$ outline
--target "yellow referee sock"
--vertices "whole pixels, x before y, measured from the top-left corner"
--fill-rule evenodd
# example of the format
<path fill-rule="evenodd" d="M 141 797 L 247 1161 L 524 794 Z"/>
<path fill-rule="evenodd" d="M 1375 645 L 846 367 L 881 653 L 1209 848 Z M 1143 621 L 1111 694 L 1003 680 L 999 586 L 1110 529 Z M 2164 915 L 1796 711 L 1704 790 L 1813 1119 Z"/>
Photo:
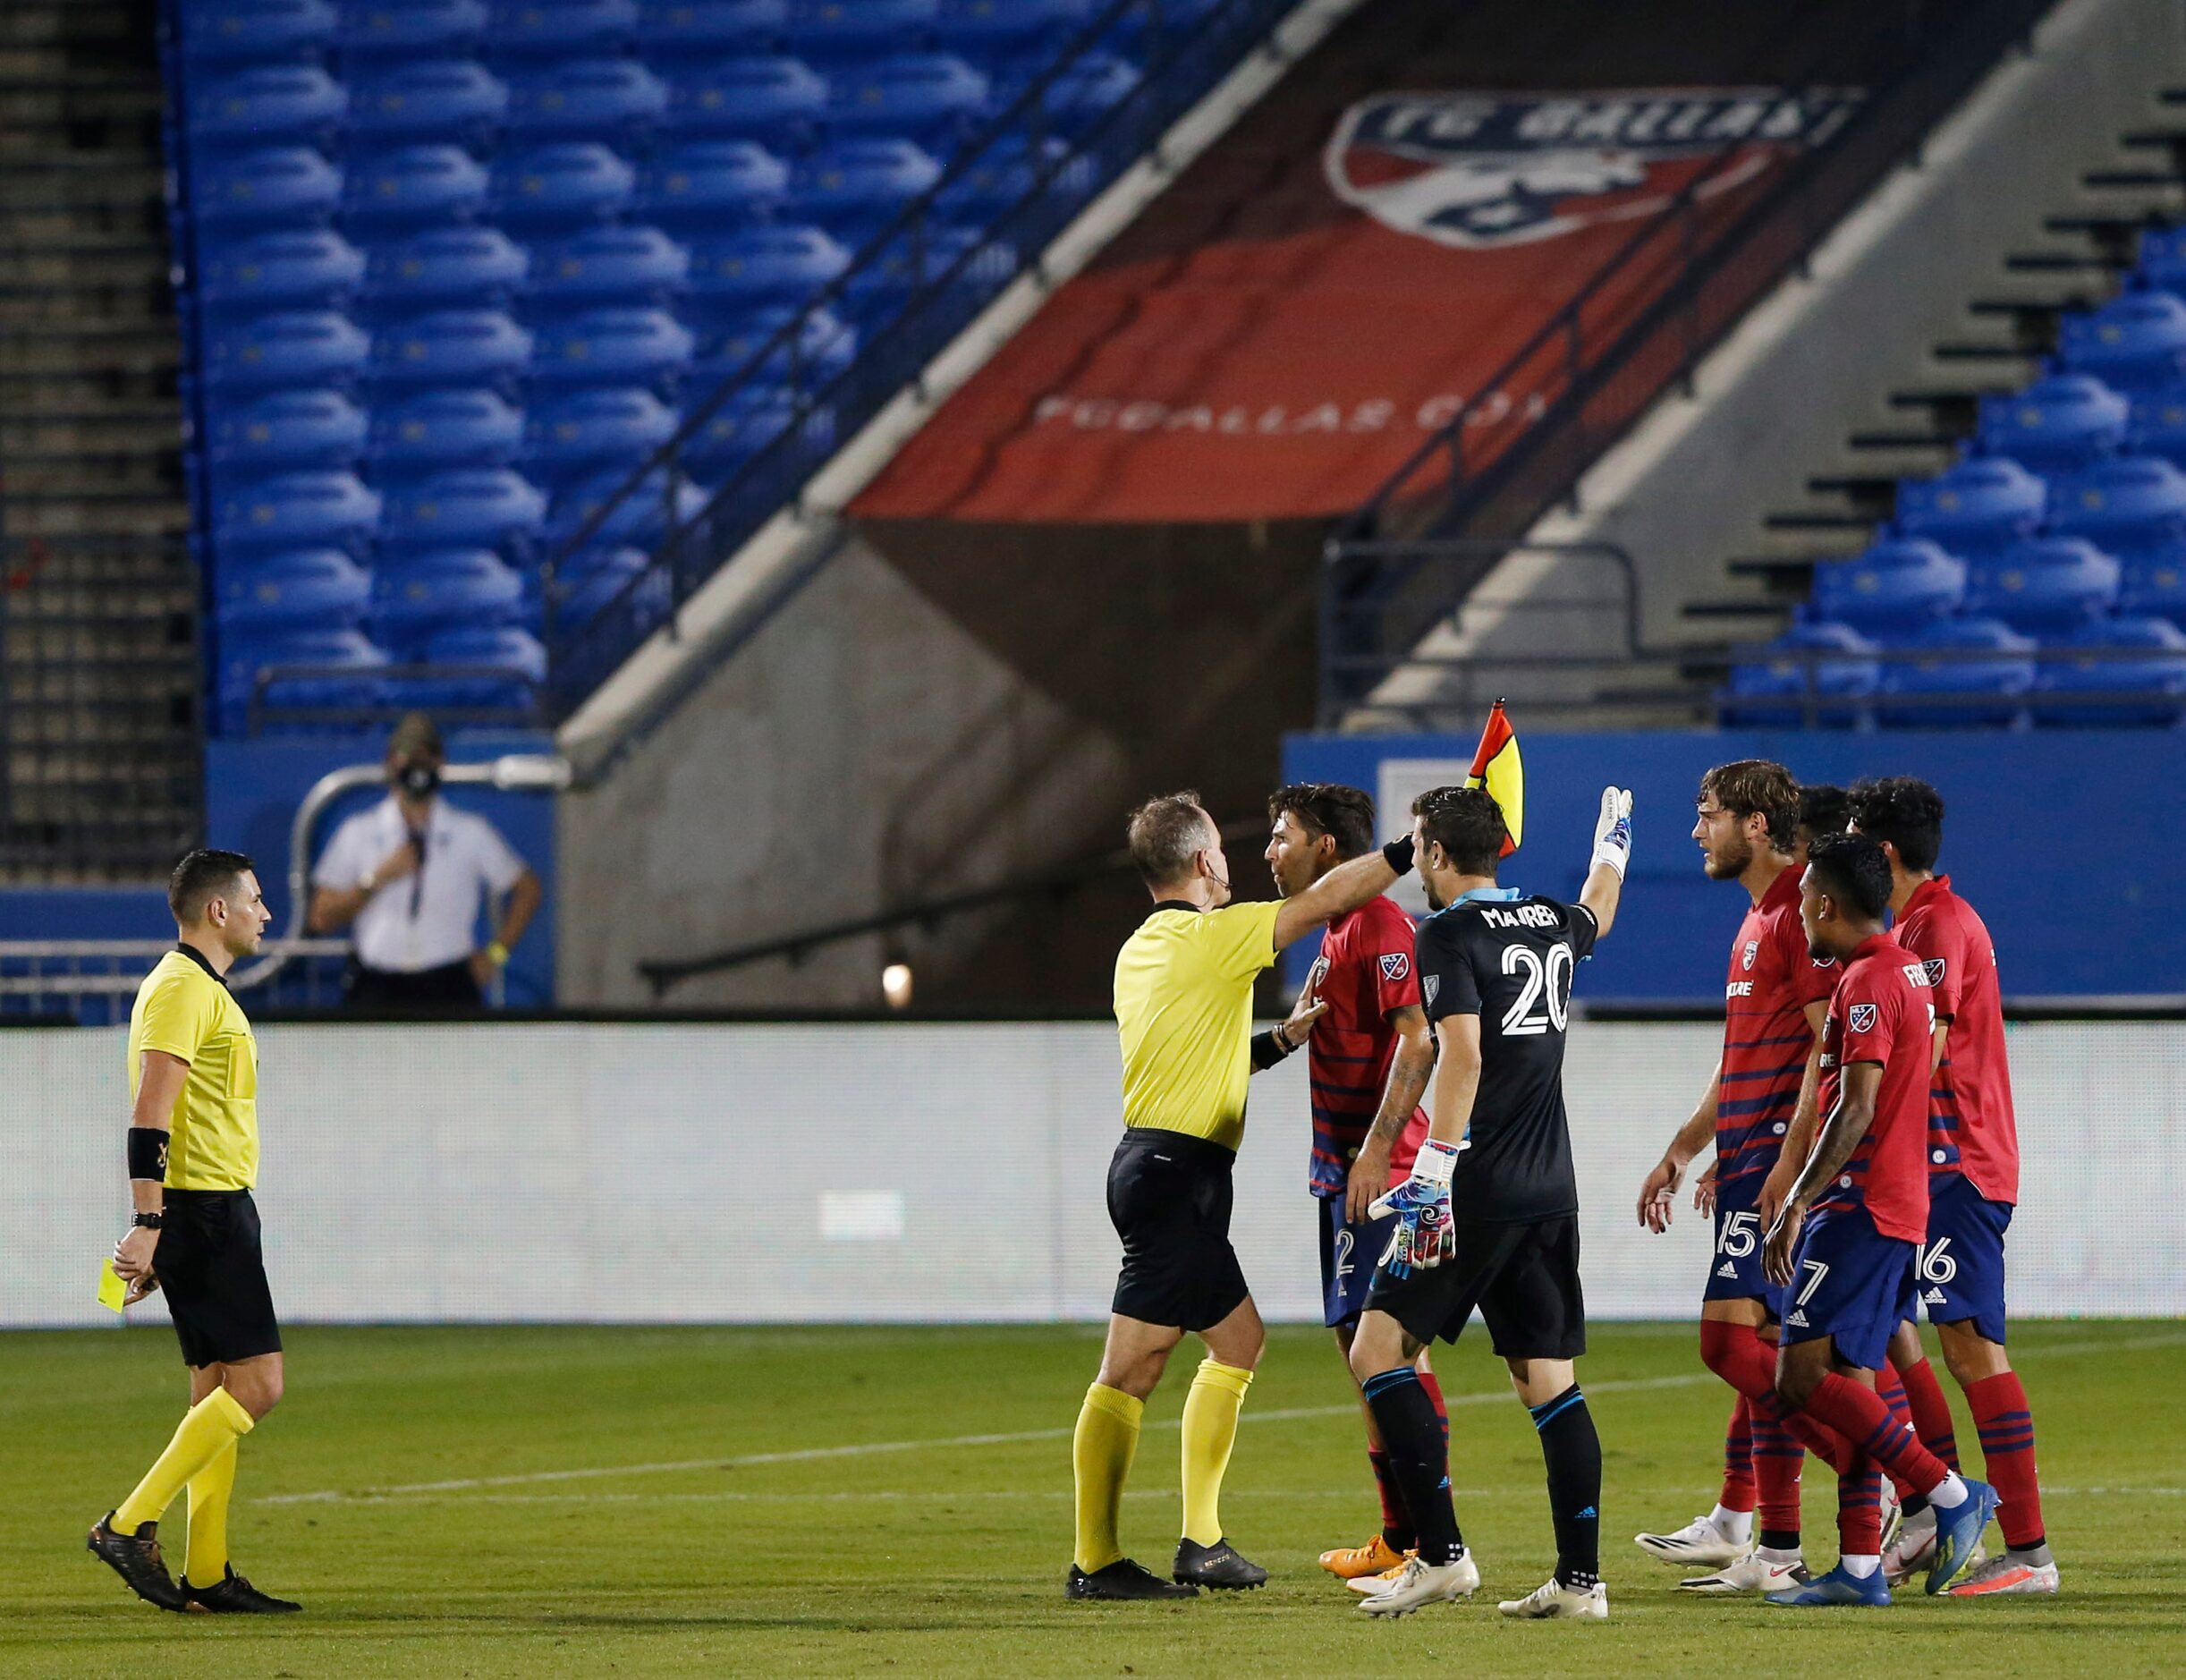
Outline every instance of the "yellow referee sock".
<path fill-rule="evenodd" d="M 1230 1457 L 1244 1394 L 1254 1378 L 1251 1370 L 1224 1365 L 1210 1356 L 1199 1366 L 1183 1407 L 1182 1463 L 1184 1537 L 1202 1546 L 1213 1546 L 1224 1537 L 1219 1511 L 1220 1489 Z"/>
<path fill-rule="evenodd" d="M 1087 1392 L 1073 1435 L 1076 1520 L 1075 1564 L 1089 1574 L 1123 1558 L 1119 1538 L 1120 1501 L 1136 1451 L 1143 1413 L 1143 1401 L 1119 1390 L 1095 1382 Z"/>
<path fill-rule="evenodd" d="M 183 1578 L 193 1586 L 208 1587 L 218 1584 L 224 1578 L 228 1563 L 227 1520 L 239 1451 L 233 1442 L 188 1482 L 188 1529 Z"/>
<path fill-rule="evenodd" d="M 224 1388 L 217 1388 L 187 1413 L 167 1447 L 115 1514 L 112 1524 L 116 1532 L 131 1535 L 146 1522 L 157 1522 L 184 1486 L 255 1426 L 250 1413 Z"/>

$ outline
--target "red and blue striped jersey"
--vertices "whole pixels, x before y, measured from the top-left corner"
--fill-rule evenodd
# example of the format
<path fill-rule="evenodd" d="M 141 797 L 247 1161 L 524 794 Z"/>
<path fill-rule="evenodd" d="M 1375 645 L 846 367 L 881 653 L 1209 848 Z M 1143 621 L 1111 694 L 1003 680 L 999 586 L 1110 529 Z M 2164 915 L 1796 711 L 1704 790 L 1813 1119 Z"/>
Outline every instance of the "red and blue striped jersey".
<path fill-rule="evenodd" d="M 2016 1204 L 2020 1159 L 1994 944 L 1983 921 L 1944 876 L 1923 882 L 1911 895 L 1894 929 L 1894 938 L 1924 963 L 1938 1017 L 1950 1021 L 1943 1057 L 1931 1085 L 1928 1142 L 1930 1172 L 1938 1175 L 1960 1171 L 1987 1201 Z"/>
<path fill-rule="evenodd" d="M 1844 1066 L 1866 1061 L 1881 1065 L 1882 1073 L 1870 1125 L 1840 1171 L 1812 1201 L 1813 1210 L 1865 1208 L 1881 1235 L 1916 1243 L 1926 1243 L 1929 1202 L 1928 1174 L 1924 1160 L 1934 1020 L 1933 994 L 1921 962 L 1885 932 L 1869 938 L 1854 951 L 1831 998 L 1824 1030 L 1820 1099 L 1825 1123 L 1836 1100 Z"/>
<path fill-rule="evenodd" d="M 1399 1008 L 1420 1006 L 1421 996 L 1415 965 L 1413 925 L 1404 912 L 1387 897 L 1377 897 L 1327 926 L 1309 986 L 1328 1005 L 1308 1042 L 1312 1137 L 1309 1185 L 1316 1197 L 1340 1196 L 1345 1190 L 1351 1164 L 1377 1115 L 1399 1041 L 1389 1016 Z M 1406 1125 L 1392 1152 L 1392 1184 L 1407 1178 L 1429 1121 L 1420 1107 Z"/>
<path fill-rule="evenodd" d="M 1840 972 L 1833 963 L 1817 963 L 1810 956 L 1800 917 L 1800 871 L 1786 867 L 1747 913 L 1731 949 L 1725 995 L 1725 1022 L 1716 1126 L 1718 1184 L 1724 1188 L 1751 1178 L 1753 1192 L 1778 1160 L 1815 1039 L 1803 1013 L 1809 1005 L 1828 998 Z"/>

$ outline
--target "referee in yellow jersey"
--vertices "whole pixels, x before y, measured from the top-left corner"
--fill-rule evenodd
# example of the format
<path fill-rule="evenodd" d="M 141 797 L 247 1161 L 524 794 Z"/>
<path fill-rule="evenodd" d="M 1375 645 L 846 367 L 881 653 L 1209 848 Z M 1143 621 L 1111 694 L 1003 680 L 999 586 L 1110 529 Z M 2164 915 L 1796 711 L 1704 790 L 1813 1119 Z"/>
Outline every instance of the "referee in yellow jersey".
<path fill-rule="evenodd" d="M 1106 1205 L 1124 1250 L 1100 1371 L 1087 1394 L 1073 1435 L 1077 1541 L 1065 1590 L 1072 1599 L 1135 1599 L 1194 1597 L 1200 1588 L 1257 1588 L 1267 1574 L 1239 1555 L 1224 1537 L 1218 1502 L 1242 1400 L 1264 1347 L 1264 1329 L 1229 1238 L 1233 1162 L 1243 1132 L 1249 1075 L 1295 1050 L 1319 1008 L 1305 997 L 1290 1021 L 1255 1039 L 1250 1030 L 1253 984 L 1284 946 L 1380 895 L 1412 865 L 1411 837 L 1338 866 L 1292 898 L 1234 905 L 1218 828 L 1191 791 L 1152 799 L 1132 813 L 1128 832 L 1132 857 L 1155 902 L 1150 914 L 1118 953 L 1114 993 L 1123 1054 L 1124 1133 L 1109 1167 Z M 1144 1402 L 1158 1383 L 1171 1353 L 1187 1330 L 1199 1334 L 1209 1352 L 1194 1378 L 1182 1414 L 1183 1532 L 1168 1580 L 1123 1556 L 1117 1532 L 1122 1492 L 1136 1450 Z"/>
<path fill-rule="evenodd" d="M 126 1500 L 91 1528 L 88 1547 L 140 1597 L 165 1610 L 277 1615 L 301 1607 L 260 1592 L 232 1569 L 226 1546 L 227 1515 L 240 1440 L 282 1397 L 282 1345 L 262 1259 L 258 1218 L 250 1193 L 258 1168 L 257 1050 L 250 1025 L 225 982 L 233 963 L 257 951 L 269 919 L 250 859 L 237 852 L 199 849 L 184 857 L 170 878 L 169 901 L 181 937 L 139 988 L 127 1045 L 133 1102 L 126 1143 L 134 1217 L 113 1259 L 132 1302 L 164 1290 L 191 1379 L 191 1406 L 166 1448 Z M 170 1578 L 157 1539 L 157 1522 L 184 1487 L 189 1490 L 187 1548 L 182 1582 Z"/>

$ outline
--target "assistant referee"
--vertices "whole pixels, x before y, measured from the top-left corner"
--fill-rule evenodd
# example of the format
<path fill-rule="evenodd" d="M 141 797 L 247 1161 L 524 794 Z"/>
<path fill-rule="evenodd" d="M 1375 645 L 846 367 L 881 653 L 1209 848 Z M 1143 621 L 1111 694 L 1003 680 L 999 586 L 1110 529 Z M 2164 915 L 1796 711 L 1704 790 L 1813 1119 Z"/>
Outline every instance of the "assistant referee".
<path fill-rule="evenodd" d="M 251 860 L 238 852 L 199 849 L 176 865 L 168 889 L 180 941 L 148 973 L 135 998 L 127 1045 L 133 1103 L 126 1142 L 134 1217 L 113 1259 L 132 1302 L 164 1290 L 191 1379 L 191 1406 L 165 1450 L 126 1499 L 91 1528 L 88 1547 L 144 1599 L 167 1610 L 241 1614 L 292 1613 L 301 1607 L 262 1593 L 233 1570 L 226 1549 L 227 1515 L 240 1440 L 282 1397 L 282 1345 L 262 1259 L 258 1218 L 250 1192 L 258 1168 L 257 1049 L 250 1025 L 225 980 L 234 961 L 256 952 L 269 920 Z M 188 1542 L 182 1582 L 170 1578 L 157 1537 L 157 1521 L 185 1486 L 189 1492 Z"/>
<path fill-rule="evenodd" d="M 1124 1131 L 1107 1173 L 1107 1210 L 1124 1248 L 1100 1370 L 1084 1400 L 1073 1437 L 1077 1534 L 1065 1593 L 1073 1599 L 1133 1599 L 1194 1597 L 1199 1588 L 1256 1588 L 1267 1578 L 1223 1538 L 1218 1499 L 1241 1404 L 1264 1346 L 1264 1330 L 1229 1238 L 1233 1162 L 1243 1132 L 1249 1075 L 1294 1051 L 1319 1007 L 1306 1004 L 1287 1022 L 1255 1040 L 1250 1030 L 1253 984 L 1284 946 L 1382 894 L 1411 865 L 1411 837 L 1342 864 L 1288 900 L 1234 904 L 1218 828 L 1191 791 L 1151 799 L 1132 813 L 1128 829 L 1131 856 L 1156 903 L 1117 956 L 1114 997 L 1123 1053 Z M 1199 1334 L 1207 1349 L 1185 1403 L 1182 1421 L 1183 1533 L 1167 1581 L 1123 1556 L 1118 1537 L 1121 1497 L 1138 1442 L 1144 1404 L 1186 1330 Z"/>

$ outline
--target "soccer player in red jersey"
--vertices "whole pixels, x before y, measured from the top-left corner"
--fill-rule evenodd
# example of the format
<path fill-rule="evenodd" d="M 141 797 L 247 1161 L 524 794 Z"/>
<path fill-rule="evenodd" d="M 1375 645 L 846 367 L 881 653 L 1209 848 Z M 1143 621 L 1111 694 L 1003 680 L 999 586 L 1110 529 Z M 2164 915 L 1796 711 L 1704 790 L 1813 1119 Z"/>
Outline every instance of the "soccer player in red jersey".
<path fill-rule="evenodd" d="M 1718 766 L 1702 779 L 1694 832 L 1709 878 L 1739 881 L 1751 902 L 1728 955 L 1724 1046 L 1716 1074 L 1641 1189 L 1638 1218 L 1648 1229 L 1667 1229 L 1677 1187 L 1691 1160 L 1713 1142 L 1716 1240 L 1702 1306 L 1701 1355 L 1738 1395 L 1726 1438 L 1724 1485 L 1715 1510 L 1675 1532 L 1636 1536 L 1640 1548 L 1669 1561 L 1714 1569 L 1680 1583 L 1687 1590 L 1709 1594 L 1775 1590 L 1800 1579 L 1799 1489 L 1804 1455 L 1799 1425 L 1786 1418 L 1775 1396 L 1775 1352 L 1769 1339 L 1781 1301 L 1761 1272 L 1758 1195 L 1801 1104 L 1811 1104 L 1819 1029 L 1837 971 L 1811 958 L 1799 917 L 1800 790 L 1784 768 L 1762 759 Z"/>
<path fill-rule="evenodd" d="M 1309 1046 L 1312 1138 L 1309 1188 L 1317 1201 L 1325 1317 L 1348 1368 L 1351 1345 L 1374 1272 L 1395 1220 L 1369 1218 L 1368 1204 L 1408 1177 L 1429 1121 L 1421 1101 L 1436 1057 L 1414 967 L 1414 929 L 1407 913 L 1385 895 L 1329 922 L 1307 989 L 1326 1006 Z M 1340 784 L 1286 785 L 1270 797 L 1271 838 L 1264 854 L 1281 895 L 1292 897 L 1338 864 L 1373 849 L 1376 810 L 1368 793 Z M 1361 1581 L 1401 1567 L 1415 1541 L 1404 1501 L 1362 1396 L 1369 1456 L 1382 1499 L 1382 1531 L 1366 1544 L 1324 1552 L 1321 1565 L 1340 1579 Z M 1447 1423 L 1438 1387 L 1423 1351 L 1417 1364 L 1422 1384 Z"/>
<path fill-rule="evenodd" d="M 1928 1214 L 1928 1175 L 1925 1158 L 1934 1024 L 1933 992 L 1922 964 L 1883 930 L 1893 884 L 1888 861 L 1873 838 L 1851 833 L 1817 836 L 1801 879 L 1800 916 L 1812 956 L 1843 965 L 1823 1029 L 1820 1103 L 1826 1118 L 1764 1243 L 1765 1275 L 1784 1292 L 1776 1394 L 1784 1403 L 1831 1427 L 1853 1447 L 1840 1474 L 1840 1564 L 1825 1576 L 1769 1594 L 1768 1603 L 1789 1608 L 1889 1604 L 1891 1592 L 1881 1572 L 1880 1465 L 1925 1498 L 1936 1514 L 1937 1537 L 1926 1591 L 1936 1594 L 1968 1564 L 1996 1504 L 1994 1488 L 1963 1479 L 1927 1451 L 1911 1427 L 1894 1419 L 1873 1386 L 1914 1279 Z"/>
<path fill-rule="evenodd" d="M 1982 920 L 1935 870 L 1941 846 L 1945 803 L 1929 784 L 1902 776 L 1860 784 L 1851 794 L 1854 829 L 1877 841 L 1892 864 L 1894 938 L 1922 962 L 1935 995 L 1939 1059 L 1931 1090 L 1928 1144 L 1931 1210 L 1919 1268 L 1920 1302 L 1941 1342 L 1945 1362 L 1967 1398 L 1983 1449 L 1986 1474 L 2001 1496 L 1998 1521 L 2009 1548 L 1952 1590 L 1956 1596 L 2056 1592 L 2060 1576 L 2046 1540 L 2037 1476 L 2031 1407 L 2006 1354 L 2004 1237 L 2019 1193 L 2019 1153 L 1994 944 Z M 1950 1411 L 1911 1321 L 1898 1327 L 1891 1357 L 1905 1381 L 1916 1426 L 1925 1447 L 1955 1469 L 1958 1460 Z M 1909 1574 L 1933 1543 L 1934 1515 L 1911 1512 L 1890 1561 Z"/>

